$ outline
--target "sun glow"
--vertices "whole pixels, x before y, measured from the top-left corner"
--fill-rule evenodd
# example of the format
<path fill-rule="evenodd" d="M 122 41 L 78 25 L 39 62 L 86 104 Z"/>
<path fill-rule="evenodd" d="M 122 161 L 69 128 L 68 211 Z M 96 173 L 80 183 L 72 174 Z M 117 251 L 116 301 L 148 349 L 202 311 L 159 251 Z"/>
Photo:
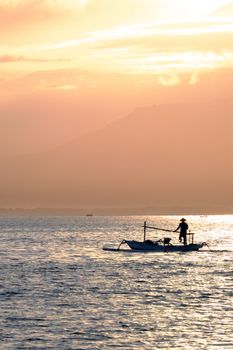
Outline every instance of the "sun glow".
<path fill-rule="evenodd" d="M 63 0 L 47 0 L 42 2 L 46 7 L 39 6 L 40 13 L 48 7 L 48 15 L 50 17 L 52 8 L 57 21 L 53 22 L 54 31 L 44 31 L 44 27 L 37 27 L 41 34 L 23 36 L 19 34 L 19 40 L 9 41 L 3 41 L 0 50 L 0 68 L 18 71 L 33 71 L 33 68 L 51 70 L 72 68 L 118 72 L 130 74 L 170 74 L 171 70 L 173 78 L 179 73 L 213 69 L 232 66 L 233 58 L 232 40 L 233 30 L 233 19 L 230 15 L 232 6 L 228 7 L 227 17 L 223 15 L 227 9 L 222 6 L 233 2 L 220 0 L 134 0 L 121 0 L 112 3 L 112 8 L 107 0 L 72 0 L 68 2 Z M 19 6 L 15 14 L 22 14 L 26 9 L 16 0 L 11 2 Z M 167 79 L 161 78 L 162 83 L 176 85 L 178 78 Z M 70 89 L 70 84 L 64 83 L 55 88 Z M 34 8 L 33 13 L 36 21 L 38 9 Z M 192 84 L 199 79 L 198 78 L 191 79 Z M 125 8 L 125 17 L 120 16 Z M 15 27 L 15 38 L 17 38 L 18 32 Z M 94 5 L 90 7 L 85 5 L 90 3 Z M 220 8 L 221 12 L 212 12 Z M 66 9 L 61 13 L 60 8 Z M 132 17 L 130 12 L 132 7 Z M 35 37 L 39 38 L 36 42 Z"/>
<path fill-rule="evenodd" d="M 167 16 L 173 18 L 181 19 L 182 18 L 190 19 L 191 18 L 196 18 L 204 16 L 210 14 L 214 11 L 220 7 L 230 3 L 233 1 L 225 0 L 227 1 L 221 0 L 204 0 L 206 1 L 200 0 L 178 0 L 174 1 L 168 0 L 164 0 L 161 4 L 162 7 L 164 12 L 166 12 Z"/>
<path fill-rule="evenodd" d="M 83 7 L 90 1 L 88 0 L 79 0 L 80 6 Z"/>

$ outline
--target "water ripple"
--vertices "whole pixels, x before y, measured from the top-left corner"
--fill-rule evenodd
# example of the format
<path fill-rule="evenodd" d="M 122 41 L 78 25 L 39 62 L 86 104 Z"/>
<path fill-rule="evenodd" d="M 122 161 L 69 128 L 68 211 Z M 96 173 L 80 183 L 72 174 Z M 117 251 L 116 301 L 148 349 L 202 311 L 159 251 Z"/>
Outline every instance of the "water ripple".
<path fill-rule="evenodd" d="M 139 217 L 91 217 L 31 217 L 29 218 L 2 218 L 0 225 L 0 303 L 1 307 L 0 320 L 0 332 L 1 350 L 32 349 L 50 349 L 105 350 L 116 349 L 131 350 L 172 349 L 231 350 L 233 345 L 232 326 L 233 313 L 232 246 L 233 217 L 224 221 L 224 217 L 190 217 L 189 221 L 195 230 L 200 232 L 199 239 L 211 243 L 211 250 L 195 253 L 181 254 L 173 253 L 165 254 L 118 252 L 104 252 L 101 248 L 107 242 L 117 245 L 122 239 L 133 238 L 142 239 L 141 225 L 145 218 Z M 151 224 L 168 228 L 175 227 L 179 218 L 173 217 L 150 217 Z"/>

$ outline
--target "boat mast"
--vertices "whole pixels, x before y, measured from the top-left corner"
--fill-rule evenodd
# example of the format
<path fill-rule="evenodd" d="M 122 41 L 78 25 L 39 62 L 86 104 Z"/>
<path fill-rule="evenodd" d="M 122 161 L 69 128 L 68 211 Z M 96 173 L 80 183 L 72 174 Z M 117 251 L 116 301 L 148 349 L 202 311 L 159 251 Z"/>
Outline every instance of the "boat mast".
<path fill-rule="evenodd" d="M 144 227 L 143 225 L 144 229 L 144 243 L 146 239 L 146 221 L 144 221 Z"/>

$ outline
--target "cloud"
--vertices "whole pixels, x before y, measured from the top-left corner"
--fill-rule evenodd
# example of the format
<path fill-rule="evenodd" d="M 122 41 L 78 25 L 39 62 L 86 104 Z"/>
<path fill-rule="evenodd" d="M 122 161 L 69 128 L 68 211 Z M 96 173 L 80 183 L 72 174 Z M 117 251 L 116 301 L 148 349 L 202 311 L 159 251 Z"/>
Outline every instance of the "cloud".
<path fill-rule="evenodd" d="M 50 85 L 45 85 L 38 88 L 38 90 L 55 90 L 68 91 L 77 90 L 78 88 L 78 86 L 74 85 L 54 85 L 56 84 L 52 85 L 52 84 Z"/>
<path fill-rule="evenodd" d="M 20 56 L 5 55 L 1 55 L 3 56 L 0 56 L 0 63 L 7 63 L 14 62 L 23 61 L 25 60 L 24 57 Z"/>
<path fill-rule="evenodd" d="M 190 37 L 194 38 L 198 38 L 198 41 L 202 39 L 199 37 L 211 34 L 233 36 L 233 22 L 230 20 L 226 20 L 213 18 L 206 21 L 200 21 L 188 22 L 180 21 L 172 22 L 164 21 L 148 23 L 144 23 L 136 25 L 119 26 L 109 30 L 91 32 L 83 34 L 76 38 L 59 42 L 38 46 L 37 50 L 48 50 L 74 48 L 83 45 L 91 45 L 93 44 L 97 47 L 113 47 L 131 45 L 129 44 L 144 46 L 145 41 L 150 45 L 156 44 L 158 40 L 167 43 L 170 39 L 170 45 L 172 41 L 174 47 L 174 38 L 180 39 L 181 37 L 184 44 L 190 43 Z"/>
<path fill-rule="evenodd" d="M 45 0 L 27 0 L 23 1 L 13 0 L 11 1 L 4 1 L 0 3 L 0 19 L 1 25 L 10 32 L 18 28 L 22 28 L 21 29 L 33 24 L 33 28 L 35 28 L 35 25 L 39 23 L 44 23 L 44 22 L 62 18 L 67 16 L 72 12 L 72 7 L 65 4 L 65 1 Z"/>
<path fill-rule="evenodd" d="M 223 1 L 222 6 L 218 6 L 217 10 L 216 7 L 212 13 L 212 15 L 217 16 L 232 17 L 233 11 L 233 1 L 231 0 L 225 0 L 227 1 Z"/>
<path fill-rule="evenodd" d="M 70 61 L 67 59 L 57 59 L 35 58 L 31 58 L 23 56 L 11 55 L 3 55 L 1 56 L 0 57 L 0 63 L 5 63 L 22 62 L 39 62 L 41 63 L 56 62 Z"/>
<path fill-rule="evenodd" d="M 6 1 L 1 4 L 0 3 L 0 8 L 1 20 L 6 20 L 3 22 L 7 22 L 9 20 L 13 20 L 20 21 L 24 19 L 24 20 L 28 21 L 32 18 L 28 17 L 28 15 L 32 15 L 34 18 L 35 16 L 39 18 L 43 16 L 48 11 L 48 7 L 46 5 L 46 1 L 40 0 L 32 0 L 30 1 Z"/>
<path fill-rule="evenodd" d="M 223 5 L 230 2 L 217 0 L 211 1 L 215 4 L 210 6 L 210 0 L 201 6 L 193 1 L 185 5 L 183 1 L 177 0 L 120 0 L 116 1 L 102 0 L 21 0 L 0 1 L 0 24 L 10 31 L 19 26 L 23 28 L 29 24 L 33 24 L 34 28 L 40 22 L 44 22 L 53 19 L 59 19 L 70 18 L 66 26 L 70 26 L 72 21 L 76 23 L 76 28 L 93 28 L 93 23 L 96 28 L 107 28 L 120 25 L 121 23 L 136 24 L 143 20 L 147 21 L 176 18 L 186 18 L 190 19 L 190 16 L 186 16 L 186 13 L 177 17 L 177 12 L 183 7 L 190 13 L 197 7 L 200 12 L 202 8 L 209 7 L 215 9 L 221 8 L 221 4 Z M 124 13 L 124 20 L 122 20 L 122 13 Z M 175 11 L 176 16 L 172 15 Z M 82 16 L 78 16 L 81 12 Z"/>
<path fill-rule="evenodd" d="M 173 75 L 167 76 L 159 76 L 158 79 L 158 83 L 163 86 L 174 86 L 180 84 L 180 77 L 179 79 L 178 75 L 174 74 Z"/>
<path fill-rule="evenodd" d="M 188 85 L 193 85 L 197 84 L 200 80 L 200 77 L 198 73 L 197 72 L 193 72 L 195 73 L 192 73 L 188 83 L 190 84 Z"/>
<path fill-rule="evenodd" d="M 233 58 L 232 42 L 233 30 L 233 25 L 229 20 L 217 19 L 210 19 L 206 22 L 200 21 L 186 22 L 182 21 L 142 23 L 142 24 L 117 27 L 110 30 L 105 30 L 86 33 L 78 36 L 74 39 L 43 45 L 38 45 L 16 49 L 14 55 L 6 55 L 0 56 L 0 63 L 21 62 L 25 61 L 33 63 L 72 62 L 72 66 L 81 67 L 86 67 L 103 71 L 108 69 L 118 72 L 123 72 L 129 74 L 153 74 L 159 76 L 159 82 L 163 85 L 174 85 L 179 83 L 175 76 L 170 77 L 170 72 L 175 70 L 182 74 L 198 69 L 203 70 L 228 66 L 232 66 Z M 190 80 L 189 84 L 194 84 L 197 82 L 194 75 Z M 70 64 L 63 65 L 64 68 L 70 68 Z M 59 69 L 61 65 L 56 65 L 56 69 Z M 56 56 L 62 57 L 58 60 Z M 214 41 L 212 35 L 214 33 Z"/>
<path fill-rule="evenodd" d="M 73 12 L 85 6 L 89 1 L 87 0 L 71 0 L 67 1 L 63 0 L 23 0 L 25 1 L 17 0 L 1 1 L 0 6 L 1 14 L 7 15 L 9 17 L 15 18 L 19 15 L 19 20 L 22 16 L 26 21 L 28 15 L 36 15 L 39 19 L 43 15 L 50 14 L 56 15 L 61 13 L 66 14 L 69 12 Z"/>
<path fill-rule="evenodd" d="M 16 27 L 13 19 L 24 26 L 31 20 L 32 31 L 21 31 L 9 40 L 7 36 L 3 41 L 4 46 L 1 52 L 12 54 L 0 56 L 0 63 L 23 62 L 40 63 L 66 61 L 72 62 L 72 67 L 95 70 L 113 70 L 114 72 L 145 73 L 161 75 L 166 74 L 175 69 L 182 71 L 194 70 L 196 65 L 200 69 L 228 66 L 232 66 L 233 58 L 232 42 L 233 38 L 233 23 L 231 19 L 205 17 L 189 20 L 170 20 L 169 16 L 162 20 L 151 10 L 156 8 L 165 10 L 169 0 L 120 0 L 114 3 L 107 0 L 71 1 L 59 0 L 35 0 L 15 1 L 4 1 L 0 6 L 11 20 L 5 25 Z M 62 18 L 56 25 L 50 21 L 36 28 L 38 22 L 46 21 L 50 18 Z M 70 68 L 71 64 L 57 65 L 48 65 L 48 69 Z M 176 80 L 164 79 L 160 80 L 164 84 L 174 84 Z M 78 11 L 82 11 L 83 16 L 76 16 Z M 178 1 L 169 1 L 173 7 Z M 122 20 L 123 7 L 125 8 L 124 16 Z M 33 66 L 38 70 L 39 64 Z M 221 2 L 214 0 L 215 5 Z M 55 56 L 64 58 L 59 60 Z M 65 19 L 61 16 L 70 16 Z M 132 17 L 128 14 L 132 11 Z M 27 65 L 31 69 L 33 65 Z M 0 11 L 0 22 L 2 16 Z M 192 78 L 191 83 L 196 80 Z M 109 11 L 108 16 L 104 15 Z"/>

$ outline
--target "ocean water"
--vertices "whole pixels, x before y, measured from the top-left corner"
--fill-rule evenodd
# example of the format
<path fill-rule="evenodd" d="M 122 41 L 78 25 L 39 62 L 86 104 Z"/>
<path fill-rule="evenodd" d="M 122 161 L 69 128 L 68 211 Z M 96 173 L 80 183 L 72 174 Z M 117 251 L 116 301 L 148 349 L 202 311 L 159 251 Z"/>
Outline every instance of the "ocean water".
<path fill-rule="evenodd" d="M 233 349 L 233 216 L 193 216 L 187 217 L 190 229 L 196 233 L 195 238 L 198 242 L 207 242 L 211 249 L 206 248 L 200 252 L 176 253 L 110 252 L 102 250 L 103 245 L 109 244 L 117 246 L 122 239 L 142 239 L 144 219 L 149 225 L 170 229 L 176 229 L 180 218 L 174 216 L 124 217 L 40 217 L 0 217 L 0 349 L 67 349 L 88 350 L 133 349 L 137 350 L 162 349 L 204 349 L 208 350 Z M 163 238 L 164 233 L 151 231 L 149 238 Z M 178 233 L 171 233 L 173 242 L 177 241 Z"/>

